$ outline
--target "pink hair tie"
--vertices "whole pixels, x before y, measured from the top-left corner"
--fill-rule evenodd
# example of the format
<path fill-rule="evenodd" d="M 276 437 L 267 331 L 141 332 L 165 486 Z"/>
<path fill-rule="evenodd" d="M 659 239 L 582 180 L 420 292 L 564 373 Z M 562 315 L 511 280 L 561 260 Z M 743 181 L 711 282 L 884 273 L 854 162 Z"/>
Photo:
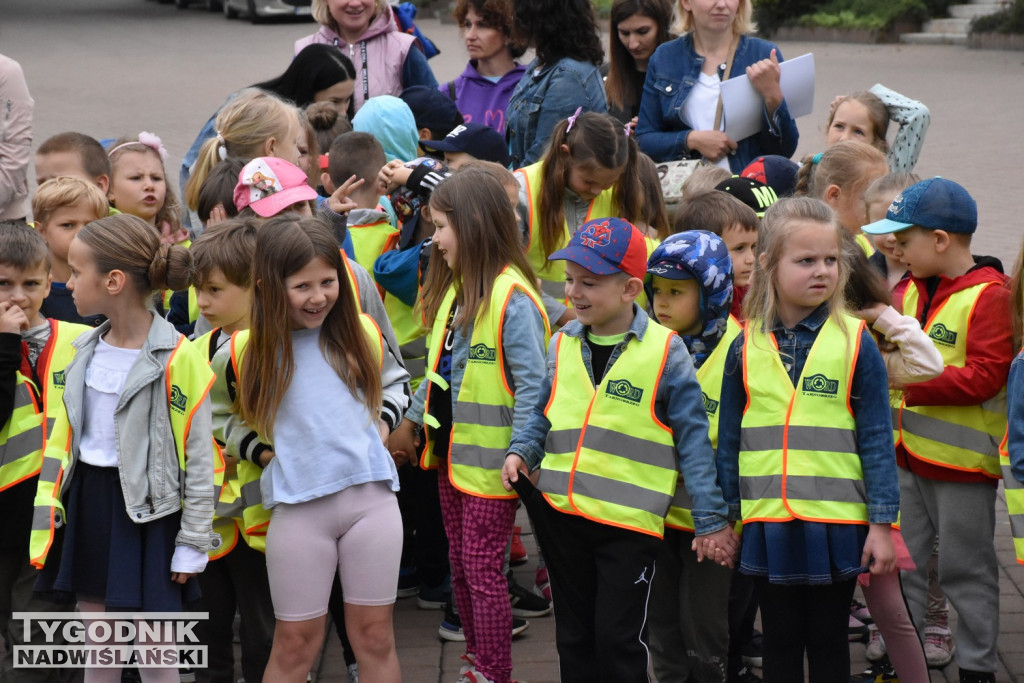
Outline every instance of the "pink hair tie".
<path fill-rule="evenodd" d="M 167 156 L 167 150 L 162 144 L 160 136 L 144 131 L 139 133 L 137 140 L 129 141 L 115 147 L 108 152 L 108 156 L 112 156 L 116 152 L 125 147 L 136 144 L 141 144 L 154 150 L 160 157 L 162 162 L 166 162 Z"/>
<path fill-rule="evenodd" d="M 566 129 L 566 133 L 568 133 L 576 122 L 582 111 L 582 107 L 580 105 L 576 110 L 572 116 L 568 117 L 568 124 Z"/>

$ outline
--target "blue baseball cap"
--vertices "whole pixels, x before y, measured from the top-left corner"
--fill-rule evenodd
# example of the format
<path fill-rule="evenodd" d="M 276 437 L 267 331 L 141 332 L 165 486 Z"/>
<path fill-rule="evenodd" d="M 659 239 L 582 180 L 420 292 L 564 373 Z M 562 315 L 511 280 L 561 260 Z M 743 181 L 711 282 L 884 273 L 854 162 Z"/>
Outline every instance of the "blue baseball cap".
<path fill-rule="evenodd" d="M 507 168 L 511 162 L 508 146 L 503 136 L 491 127 L 478 123 L 469 122 L 457 126 L 441 140 L 419 140 L 420 146 L 426 151 L 457 152 L 466 153 L 479 160 L 495 162 Z"/>
<path fill-rule="evenodd" d="M 916 225 L 930 230 L 943 230 L 950 233 L 973 234 L 977 227 L 977 205 L 966 189 L 957 183 L 940 177 L 935 177 L 914 184 L 896 196 L 887 211 L 885 219 L 863 226 L 862 231 L 869 234 L 886 234 L 901 231 Z"/>
<path fill-rule="evenodd" d="M 571 261 L 596 275 L 609 275 L 621 272 L 643 280 L 647 271 L 647 247 L 643 234 L 633 225 L 624 219 L 614 218 L 597 218 L 586 222 L 574 233 L 566 247 L 551 254 L 549 260 L 566 260 Z"/>

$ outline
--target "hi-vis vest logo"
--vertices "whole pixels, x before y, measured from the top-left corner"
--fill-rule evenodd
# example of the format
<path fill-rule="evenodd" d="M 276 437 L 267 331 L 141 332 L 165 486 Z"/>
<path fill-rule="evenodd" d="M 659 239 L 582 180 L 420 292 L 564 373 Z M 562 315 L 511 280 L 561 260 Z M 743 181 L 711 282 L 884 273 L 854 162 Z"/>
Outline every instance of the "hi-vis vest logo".
<path fill-rule="evenodd" d="M 603 247 L 610 244 L 612 231 L 607 221 L 600 223 L 594 223 L 589 225 L 579 236 L 585 247 L 592 248 Z"/>
<path fill-rule="evenodd" d="M 828 378 L 819 373 L 805 378 L 804 377 L 802 391 L 806 394 L 810 394 L 823 397 L 836 397 L 838 390 L 839 382 Z"/>
<path fill-rule="evenodd" d="M 181 413 L 185 412 L 187 405 L 187 395 L 183 393 L 178 385 L 172 385 L 171 392 L 171 408 Z"/>
<path fill-rule="evenodd" d="M 637 405 L 640 403 L 643 395 L 643 388 L 635 387 L 628 381 L 629 380 L 609 380 L 606 389 L 606 394 L 612 398 Z"/>
<path fill-rule="evenodd" d="M 937 343 L 948 346 L 955 346 L 957 338 L 957 332 L 948 329 L 942 323 L 937 324 L 929 331 L 928 336 Z"/>
<path fill-rule="evenodd" d="M 472 361 L 491 363 L 495 362 L 496 358 L 496 348 L 489 347 L 482 343 L 480 343 L 471 347 L 469 353 L 469 360 Z"/>
<path fill-rule="evenodd" d="M 52 382 L 55 387 L 61 387 L 65 386 L 65 371 L 63 370 L 52 372 Z"/>
<path fill-rule="evenodd" d="M 707 393 L 702 392 L 702 397 L 704 405 L 707 415 L 715 415 L 719 406 L 719 402 L 712 399 L 708 397 Z"/>

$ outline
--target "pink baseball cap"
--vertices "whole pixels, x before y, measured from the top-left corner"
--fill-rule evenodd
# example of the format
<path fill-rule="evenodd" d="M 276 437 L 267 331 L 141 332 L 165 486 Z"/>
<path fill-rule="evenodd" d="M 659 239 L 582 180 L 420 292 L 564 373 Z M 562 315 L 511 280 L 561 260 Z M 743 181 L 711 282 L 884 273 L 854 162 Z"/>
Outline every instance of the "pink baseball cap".
<path fill-rule="evenodd" d="M 239 211 L 249 205 L 257 215 L 266 218 L 272 217 L 297 202 L 312 200 L 318 196 L 316 191 L 309 185 L 306 173 L 293 164 L 282 159 L 274 157 L 259 157 L 246 164 L 239 175 L 239 181 L 234 190 L 234 202 Z"/>

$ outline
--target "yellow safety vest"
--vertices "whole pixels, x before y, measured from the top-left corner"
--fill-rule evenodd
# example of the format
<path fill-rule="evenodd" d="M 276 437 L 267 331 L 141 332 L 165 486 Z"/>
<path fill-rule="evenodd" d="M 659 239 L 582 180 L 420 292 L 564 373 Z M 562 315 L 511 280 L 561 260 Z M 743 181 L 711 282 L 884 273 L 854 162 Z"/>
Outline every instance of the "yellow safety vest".
<path fill-rule="evenodd" d="M 1024 484 L 1014 477 L 1011 470 L 1011 464 L 1008 449 L 1008 430 L 1000 443 L 999 454 L 1007 506 L 1010 522 L 1010 527 L 1014 545 L 1017 562 L 1024 565 Z"/>
<path fill-rule="evenodd" d="M 871 257 L 876 251 L 868 236 L 863 233 L 858 233 L 855 237 L 855 242 L 863 251 L 866 257 Z"/>
<path fill-rule="evenodd" d="M 906 451 L 917 459 L 954 470 L 980 473 L 995 479 L 1000 477 L 998 446 L 1007 428 L 1004 388 L 994 397 L 979 405 L 957 406 L 907 406 L 905 398 L 900 402 L 898 422 L 899 439 Z M 989 282 L 979 284 L 953 294 L 932 311 L 924 329 L 942 355 L 945 367 L 964 367 L 970 317 L 985 288 L 997 283 Z M 913 316 L 917 310 L 919 294 L 915 284 L 910 282 L 903 298 L 903 312 Z"/>
<path fill-rule="evenodd" d="M 712 353 L 697 371 L 696 376 L 701 386 L 704 405 L 709 425 L 709 437 L 713 449 L 717 452 L 719 412 L 721 389 L 729 348 L 742 329 L 741 325 L 731 314 L 728 318 L 725 333 Z M 665 521 L 666 526 L 690 532 L 695 530 L 692 514 L 692 500 L 680 478 L 668 515 Z"/>
<path fill-rule="evenodd" d="M 189 322 L 193 323 L 198 320 L 200 313 L 198 305 L 197 293 L 195 287 L 190 286 L 187 290 L 188 304 L 188 312 Z M 171 300 L 175 292 L 171 290 L 164 290 L 162 296 L 162 303 L 165 314 L 170 311 L 171 305 Z"/>
<path fill-rule="evenodd" d="M 840 324 L 831 315 L 820 329 L 795 388 L 783 366 L 774 334 L 762 332 L 748 321 L 744 326 L 743 375 L 748 398 L 741 425 L 739 463 L 741 510 L 742 522 L 782 522 L 798 519 L 817 522 L 867 524 L 867 500 L 856 436 L 856 422 L 850 406 L 850 393 L 864 322 L 843 314 Z"/>
<path fill-rule="evenodd" d="M 80 334 L 89 330 L 88 326 L 47 319 L 51 334 L 36 362 L 36 373 L 41 386 L 19 371 L 16 375 L 14 406 L 11 416 L 0 432 L 0 492 L 33 477 L 40 472 L 43 461 L 43 451 L 48 434 L 52 429 L 57 416 L 63 411 L 64 370 L 74 355 L 75 350 L 71 343 Z"/>
<path fill-rule="evenodd" d="M 525 191 L 528 201 L 528 218 L 529 240 L 526 247 L 527 257 L 536 274 L 541 280 L 541 287 L 544 292 L 559 300 L 565 300 L 565 266 L 563 261 L 549 261 L 540 234 L 540 194 L 543 183 L 543 161 L 519 169 L 514 172 L 522 176 L 525 182 Z M 614 187 L 606 190 L 591 202 L 584 222 L 595 218 L 614 217 L 619 216 L 619 205 L 614 200 Z M 566 223 L 563 237 L 555 248 L 564 248 L 575 229 L 580 226 L 570 226 Z"/>
<path fill-rule="evenodd" d="M 511 439 L 515 396 L 505 369 L 502 329 L 506 309 L 513 294 L 518 290 L 529 297 L 545 321 L 545 347 L 550 333 L 543 306 L 533 284 L 514 268 L 506 267 L 496 279 L 486 308 L 482 307 L 473 324 L 469 354 L 458 398 L 454 407 L 449 452 L 449 478 L 453 486 L 468 494 L 485 498 L 506 499 L 515 498 L 517 494 L 504 490 L 500 474 Z M 448 320 L 456 299 L 456 289 L 452 285 L 444 297 L 431 329 L 426 380 L 447 389 L 449 384 L 437 373 Z M 436 467 L 438 462 L 428 437 L 420 464 L 425 469 Z M 436 429 L 441 426 L 430 410 L 430 389 L 428 385 L 423 422 Z"/>
<path fill-rule="evenodd" d="M 30 539 L 30 560 L 34 567 L 42 568 L 53 541 L 56 527 L 64 524 L 66 515 L 62 499 L 66 483 L 65 470 L 71 462 L 72 432 L 66 413 L 62 410 L 47 441 L 38 485 Z M 206 397 L 214 379 L 208 363 L 196 353 L 180 352 L 188 342 L 182 335 L 166 364 L 165 380 L 170 424 L 180 471 L 180 481 L 184 481 L 186 462 L 185 449 L 193 416 Z M 214 443 L 214 482 L 217 487 L 223 479 L 224 462 L 219 448 Z"/>
<path fill-rule="evenodd" d="M 352 239 L 353 251 L 356 262 L 372 274 L 375 261 L 387 248 L 393 237 L 397 235 L 399 231 L 386 219 L 379 222 L 363 225 L 348 225 L 347 229 Z"/>
<path fill-rule="evenodd" d="M 538 488 L 551 505 L 562 512 L 579 515 L 597 522 L 662 538 L 665 518 L 677 486 L 678 458 L 671 429 L 655 417 L 654 404 L 674 332 L 652 322 L 647 327 L 642 340 L 631 339 L 595 389 L 582 358 L 583 338 L 561 334 L 558 338 L 555 376 L 545 413 L 551 425 L 545 444 L 546 454 L 541 464 Z"/>
<path fill-rule="evenodd" d="M 383 300 L 385 309 L 396 336 L 403 362 L 410 375 L 410 388 L 414 393 L 424 378 L 426 369 L 426 331 L 422 323 L 422 318 L 412 306 L 407 306 L 396 296 L 390 293 L 386 293 Z"/>

